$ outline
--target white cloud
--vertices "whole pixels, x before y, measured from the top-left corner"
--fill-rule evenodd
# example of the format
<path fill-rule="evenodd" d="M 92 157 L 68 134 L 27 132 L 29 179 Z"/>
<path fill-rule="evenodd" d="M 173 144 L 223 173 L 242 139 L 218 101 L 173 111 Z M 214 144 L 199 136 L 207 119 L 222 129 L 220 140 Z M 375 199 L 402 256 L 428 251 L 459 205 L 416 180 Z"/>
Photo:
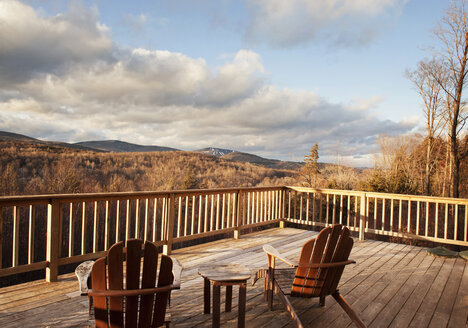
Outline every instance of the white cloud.
<path fill-rule="evenodd" d="M 268 74 L 259 55 L 251 50 L 241 50 L 225 58 L 226 62 L 217 69 L 210 68 L 205 60 L 170 51 L 142 49 L 124 50 L 113 44 L 99 23 L 97 9 L 87 9 L 79 6 L 71 7 L 66 14 L 46 18 L 38 16 L 33 9 L 20 3 L 8 0 L 1 3 L 0 35 L 7 35 L 9 30 L 19 31 L 18 41 L 9 44 L 7 50 L 0 50 L 0 66 L 3 72 L 14 72 L 17 67 L 13 57 L 31 60 L 20 69 L 22 79 L 10 79 L 8 75 L 0 74 L 0 130 L 12 131 L 49 140 L 76 141 L 95 139 L 114 139 L 186 149 L 215 146 L 253 152 L 265 156 L 301 159 L 317 141 L 324 156 L 340 143 L 344 156 L 365 156 L 373 150 L 375 137 L 381 133 L 405 133 L 414 126 L 413 122 L 382 121 L 372 116 L 369 111 L 379 99 L 372 99 L 348 105 L 330 103 L 314 92 L 278 88 L 270 84 Z M 26 26 L 42 26 L 41 33 L 34 33 L 34 46 L 27 43 Z M 69 43 L 70 38 L 84 39 L 80 46 Z M 19 19 L 4 18 L 14 16 Z"/>
<path fill-rule="evenodd" d="M 321 38 L 335 44 L 347 46 L 367 43 L 374 38 L 381 28 L 389 23 L 397 16 L 407 0 L 290 0 L 286 1 L 280 0 L 247 0 L 251 15 L 251 20 L 247 30 L 247 37 L 250 41 L 271 44 L 277 46 L 292 46 L 305 43 L 317 38 Z"/>
<path fill-rule="evenodd" d="M 1 0 L 0 5 L 0 72 L 3 80 L 23 82 L 36 74 L 52 72 L 56 73 L 70 65 L 82 64 L 91 65 L 100 59 L 105 60 L 110 60 L 112 48 L 112 43 L 107 34 L 107 28 L 98 22 L 98 12 L 96 8 L 85 8 L 77 2 L 72 2 L 69 11 L 65 14 L 61 14 L 47 18 L 39 17 L 33 8 L 13 0 Z"/>

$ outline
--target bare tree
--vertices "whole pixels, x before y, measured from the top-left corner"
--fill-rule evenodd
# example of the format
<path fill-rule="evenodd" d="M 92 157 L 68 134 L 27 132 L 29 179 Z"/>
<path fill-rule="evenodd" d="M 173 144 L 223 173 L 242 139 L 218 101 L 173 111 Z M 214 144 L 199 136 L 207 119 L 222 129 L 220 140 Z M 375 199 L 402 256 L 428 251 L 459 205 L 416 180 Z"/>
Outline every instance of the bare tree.
<path fill-rule="evenodd" d="M 417 67 L 414 71 L 407 71 L 406 75 L 414 84 L 423 102 L 423 110 L 426 122 L 426 153 L 425 172 L 424 191 L 426 195 L 431 195 L 431 187 L 432 183 L 431 179 L 435 166 L 435 162 L 433 158 L 434 141 L 440 134 L 445 123 L 442 109 L 443 99 L 441 84 L 437 81 L 447 81 L 446 71 L 441 62 L 435 59 L 420 61 Z"/>
<path fill-rule="evenodd" d="M 442 45 L 442 49 L 437 53 L 446 69 L 446 81 L 441 75 L 434 75 L 440 86 L 444 90 L 447 95 L 447 102 L 446 114 L 448 133 L 450 148 L 450 164 L 452 168 L 451 176 L 452 184 L 451 197 L 459 197 L 460 167 L 461 160 L 468 155 L 467 149 L 460 144 L 460 135 L 465 125 L 467 117 L 464 108 L 465 104 L 462 99 L 464 86 L 467 81 L 467 77 L 468 69 L 467 65 L 468 59 L 468 19 L 464 0 L 459 3 L 452 2 L 447 11 L 438 28 L 434 33 L 437 39 L 441 41 Z"/>

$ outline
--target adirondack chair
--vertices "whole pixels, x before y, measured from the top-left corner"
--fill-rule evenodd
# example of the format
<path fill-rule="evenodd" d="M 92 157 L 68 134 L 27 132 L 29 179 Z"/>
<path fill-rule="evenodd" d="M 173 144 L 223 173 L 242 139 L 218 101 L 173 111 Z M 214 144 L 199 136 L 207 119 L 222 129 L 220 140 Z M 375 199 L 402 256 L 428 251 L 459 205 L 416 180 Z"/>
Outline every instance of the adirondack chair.
<path fill-rule="evenodd" d="M 106 257 L 101 258 L 94 263 L 91 274 L 92 289 L 88 293 L 94 304 L 95 322 L 97 327 L 159 327 L 164 325 L 167 306 L 171 291 L 174 287 L 173 282 L 173 262 L 170 257 L 162 255 L 156 284 L 158 253 L 156 246 L 149 241 L 143 244 L 143 240 L 131 239 L 127 241 L 126 262 L 123 261 L 123 242 L 118 242 L 110 248 Z M 140 282 L 141 250 L 144 244 L 143 259 L 143 271 L 141 277 L 141 288 Z"/>
<path fill-rule="evenodd" d="M 314 238 L 304 244 L 300 256 L 299 262 L 289 260 L 273 247 L 267 244 L 263 248 L 268 258 L 268 269 L 259 269 L 254 278 L 252 285 L 260 278 L 265 278 L 265 298 L 271 311 L 273 307 L 273 293 L 277 294 L 289 313 L 296 327 L 304 327 L 292 305 L 288 297 L 295 297 L 304 298 L 319 297 L 319 305 L 324 306 L 326 296 L 331 295 L 345 311 L 357 327 L 365 327 L 365 325 L 337 289 L 339 282 L 345 266 L 356 262 L 348 258 L 353 246 L 353 240 L 350 236 L 350 232 L 348 228 L 338 224 L 324 229 Z M 275 268 L 275 259 L 280 260 L 287 264 L 290 268 Z"/>

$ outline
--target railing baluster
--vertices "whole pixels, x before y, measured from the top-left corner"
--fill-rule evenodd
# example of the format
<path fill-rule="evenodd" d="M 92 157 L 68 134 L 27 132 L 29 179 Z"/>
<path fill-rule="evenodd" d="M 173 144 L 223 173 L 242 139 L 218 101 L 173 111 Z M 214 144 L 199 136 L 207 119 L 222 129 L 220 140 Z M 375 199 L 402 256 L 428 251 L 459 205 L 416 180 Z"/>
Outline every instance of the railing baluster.
<path fill-rule="evenodd" d="M 465 209 L 464 214 L 465 212 L 464 230 L 464 241 L 467 242 L 468 232 L 467 226 L 468 224 L 468 205 L 465 205 Z M 0 219 L 1 217 L 1 210 L 0 212 Z M 1 260 L 0 262 L 0 268 L 1 266 Z M 1 247 L 0 245 L 0 249 L 1 251 Z M 1 219 L 0 222 L 1 224 Z M 1 230 L 0 232 L 1 234 Z M 0 241 L 1 243 L 1 239 Z"/>
<path fill-rule="evenodd" d="M 438 238 L 438 223 L 439 219 L 438 215 L 439 211 L 439 204 L 437 201 L 435 205 L 436 206 L 435 209 L 435 228 L 434 237 L 437 238 Z"/>
<path fill-rule="evenodd" d="M 82 223 L 81 230 L 81 255 L 87 254 L 86 253 L 86 236 L 87 236 L 86 232 L 87 228 L 86 219 L 86 204 L 84 201 L 82 204 Z"/>
<path fill-rule="evenodd" d="M 219 207 L 220 203 L 220 196 L 218 193 L 216 201 L 216 229 L 214 230 L 218 230 L 220 226 L 219 223 L 219 211 L 220 205 Z"/>
<path fill-rule="evenodd" d="M 454 204 L 455 209 L 454 216 L 454 240 L 458 240 L 458 204 Z"/>
<path fill-rule="evenodd" d="M 109 202 L 110 201 L 106 200 L 105 205 L 105 225 L 104 244 L 104 250 L 107 250 L 109 247 L 109 231 L 110 227 L 109 216 Z"/>
<path fill-rule="evenodd" d="M 195 219 L 195 208 L 196 197 L 194 196 L 192 196 L 192 212 L 191 229 L 191 235 L 195 234 L 194 233 Z"/>
<path fill-rule="evenodd" d="M 247 194 L 247 224 L 253 223 L 251 216 L 250 218 L 250 213 L 252 209 L 252 202 L 251 204 L 252 193 L 250 192 L 248 193 Z"/>
<path fill-rule="evenodd" d="M 408 203 L 408 207 L 407 224 L 407 232 L 410 233 L 411 216 L 411 201 L 409 198 Z"/>
<path fill-rule="evenodd" d="M 93 252 L 97 252 L 98 246 L 98 214 L 99 216 L 98 209 L 98 202 L 96 201 L 94 201 L 94 207 L 93 226 Z"/>
<path fill-rule="evenodd" d="M 188 221 L 189 205 L 189 196 L 186 196 L 185 199 L 185 212 L 184 229 L 184 236 L 187 236 L 188 225 Z"/>
<path fill-rule="evenodd" d="M 148 237 L 149 218 L 149 198 L 145 198 L 145 210 L 144 227 L 144 233 L 143 240 L 146 241 Z"/>
<path fill-rule="evenodd" d="M 369 209 L 370 201 L 370 197 L 365 197 L 366 203 L 365 207 L 364 207 L 366 212 L 365 213 L 365 219 L 366 217 L 365 224 L 365 230 L 367 233 L 369 226 Z"/>
<path fill-rule="evenodd" d="M 207 232 L 208 230 L 208 195 L 205 195 L 204 199 L 205 201 L 205 205 L 204 222 L 204 232 Z"/>
<path fill-rule="evenodd" d="M 153 225 L 152 229 L 153 231 L 152 238 L 152 242 L 156 242 L 157 240 L 157 216 L 158 202 L 158 198 L 154 198 L 153 205 Z"/>
<path fill-rule="evenodd" d="M 350 218 L 351 202 L 351 195 L 348 195 L 347 198 L 347 219 L 346 217 L 347 221 L 346 220 L 347 224 L 347 225 L 351 225 L 350 222 Z"/>
<path fill-rule="evenodd" d="M 28 255 L 28 264 L 32 264 L 34 262 L 35 250 L 34 243 L 35 245 L 35 208 L 33 205 L 29 205 L 29 234 Z M 1 214 L 2 214 L 0 209 L 0 226 L 1 224 Z M 0 269 L 1 267 L 1 255 L 0 257 Z M 0 227 L 0 229 L 0 235 L 2 232 Z M 0 253 L 1 251 L 1 244 L 0 246 Z M 1 243 L 1 237 L 0 239 L 0 245 Z"/>
<path fill-rule="evenodd" d="M 418 199 L 417 204 L 416 221 L 416 235 L 419 236 L 419 232 L 420 218 L 420 202 Z"/>
<path fill-rule="evenodd" d="M 130 208 L 131 206 L 130 199 L 127 199 L 126 206 L 126 222 L 125 239 L 125 244 L 127 244 L 127 243 L 130 238 Z"/>
<path fill-rule="evenodd" d="M 12 256 L 12 267 L 18 266 L 19 246 L 19 216 L 19 210 L 18 206 L 13 206 L 13 235 Z"/>
<path fill-rule="evenodd" d="M 384 233 L 385 229 L 385 218 L 386 214 L 385 210 L 386 206 L 386 199 L 384 198 L 382 198 L 382 217 L 381 222 L 382 220 L 381 225 L 382 225 L 381 228 L 382 233 Z"/>
<path fill-rule="evenodd" d="M 326 211 L 325 224 L 328 225 L 329 223 L 329 194 L 326 194 Z"/>
<path fill-rule="evenodd" d="M 140 199 L 137 198 L 135 202 L 135 227 L 134 238 L 140 238 L 139 229 L 140 231 Z"/>
<path fill-rule="evenodd" d="M 177 231 L 176 235 L 178 239 L 180 236 L 181 229 L 182 213 L 182 197 L 178 197 L 178 206 L 177 223 Z"/>
<path fill-rule="evenodd" d="M 390 203 L 391 208 L 390 213 L 390 227 L 389 229 L 390 233 L 393 233 L 393 229 L 394 215 L 394 200 L 392 197 L 391 201 L 391 205 Z"/>
<path fill-rule="evenodd" d="M 399 217 L 398 228 L 398 232 L 400 232 L 403 230 L 401 229 L 402 223 L 402 201 L 400 198 L 399 203 L 399 214 L 398 219 Z"/>
<path fill-rule="evenodd" d="M 200 235 L 201 231 L 201 229 L 202 223 L 201 225 L 202 211 L 202 197 L 200 194 L 199 199 L 199 207 L 198 224 L 198 232 Z"/>
<path fill-rule="evenodd" d="M 444 239 L 447 239 L 448 231 L 448 211 L 449 207 L 448 203 L 446 203 L 445 210 L 445 214 L 444 231 Z"/>
<path fill-rule="evenodd" d="M 374 197 L 374 209 L 373 207 L 374 211 L 374 230 L 377 230 L 377 220 L 378 204 L 378 198 L 376 197 Z"/>
<path fill-rule="evenodd" d="M 120 200 L 117 200 L 116 203 L 116 208 L 115 233 L 115 242 L 116 244 L 119 240 L 120 242 Z"/>
<path fill-rule="evenodd" d="M 467 242 L 468 232 L 467 226 L 468 224 L 468 205 L 465 205 L 465 213 L 464 230 L 464 241 Z M 1 260 L 0 262 L 0 268 L 1 266 Z M 0 218 L 1 216 L 1 211 L 0 213 Z M 1 247 L 0 245 L 0 249 L 1 251 Z M 0 222 L 1 224 L 1 219 Z M 1 230 L 0 232 L 1 234 Z M 1 243 L 1 239 L 0 241 Z"/>
<path fill-rule="evenodd" d="M 340 208 L 339 221 L 341 225 L 343 222 L 343 195 L 340 195 Z"/>
<path fill-rule="evenodd" d="M 426 212 L 425 227 L 425 236 L 428 237 L 428 230 L 429 214 L 429 202 L 426 201 L 425 204 L 426 208 Z"/>

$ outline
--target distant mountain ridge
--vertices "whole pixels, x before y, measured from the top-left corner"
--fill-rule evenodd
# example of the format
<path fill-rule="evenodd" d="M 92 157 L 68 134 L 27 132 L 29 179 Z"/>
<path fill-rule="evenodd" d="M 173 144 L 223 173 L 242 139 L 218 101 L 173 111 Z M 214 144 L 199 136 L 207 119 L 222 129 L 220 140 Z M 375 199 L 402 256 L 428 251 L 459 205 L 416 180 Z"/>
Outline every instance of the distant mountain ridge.
<path fill-rule="evenodd" d="M 304 163 L 287 161 L 282 161 L 274 159 L 269 159 L 265 158 L 255 155 L 247 153 L 239 152 L 232 152 L 222 156 L 221 158 L 232 161 L 243 162 L 247 162 L 259 165 L 270 168 L 281 169 L 295 170 L 301 168 Z"/>
<path fill-rule="evenodd" d="M 165 151 L 179 151 L 179 149 L 172 148 L 168 147 L 158 146 L 154 146 L 140 145 L 126 142 L 117 140 L 105 140 L 101 141 L 88 141 L 75 143 L 75 145 L 85 146 L 86 147 L 100 150 L 104 151 L 115 152 L 142 152 Z"/>
<path fill-rule="evenodd" d="M 148 146 L 135 144 L 117 140 L 87 141 L 75 143 L 56 142 L 52 141 L 46 141 L 15 133 L 0 131 L 0 142 L 20 142 L 31 143 L 50 147 L 50 146 L 99 152 L 150 152 L 173 151 L 183 151 L 172 147 L 154 146 Z M 213 156 L 227 160 L 237 162 L 245 162 L 269 168 L 284 170 L 299 170 L 304 164 L 300 162 L 283 161 L 274 159 L 268 159 L 252 154 L 240 152 L 234 150 L 212 147 L 208 147 L 192 151 L 195 152 Z"/>

